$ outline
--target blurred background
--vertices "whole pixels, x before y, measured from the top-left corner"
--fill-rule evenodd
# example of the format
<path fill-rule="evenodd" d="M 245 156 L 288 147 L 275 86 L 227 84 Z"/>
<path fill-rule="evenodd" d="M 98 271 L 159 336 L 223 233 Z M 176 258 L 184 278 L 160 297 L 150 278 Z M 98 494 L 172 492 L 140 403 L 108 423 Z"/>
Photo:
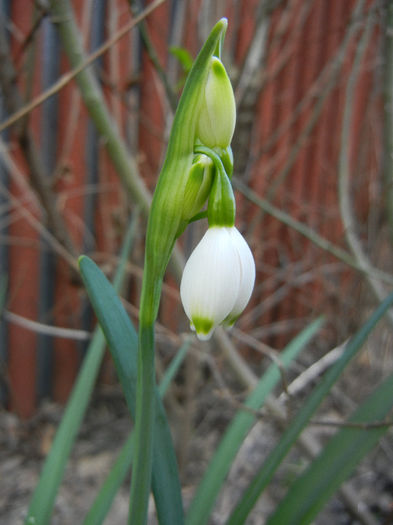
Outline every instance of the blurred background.
<path fill-rule="evenodd" d="M 165 151 L 173 114 L 191 64 L 215 22 L 224 15 L 229 19 L 223 59 L 233 83 L 238 108 L 237 125 L 232 145 L 235 160 L 234 185 L 238 208 L 237 225 L 250 244 L 256 260 L 257 278 L 252 300 L 230 335 L 219 332 L 210 344 L 196 344 L 168 400 L 168 411 L 183 431 L 174 438 L 185 443 L 201 417 L 195 402 L 202 385 L 213 380 L 209 393 L 226 390 L 222 375 L 231 370 L 230 386 L 246 389 L 250 374 L 258 375 L 292 337 L 322 313 L 327 321 L 301 366 L 305 368 L 345 342 L 392 287 L 393 189 L 393 13 L 390 0 L 168 0 L 154 3 L 122 0 L 51 1 L 1 0 L 0 51 L 0 407 L 24 420 L 37 418 L 44 401 L 61 405 L 66 402 L 96 323 L 77 272 L 77 257 L 83 253 L 94 259 L 110 279 L 114 274 L 125 235 L 132 236 L 132 250 L 121 295 L 133 321 L 137 324 L 148 201 L 156 182 Z M 202 223 L 189 228 L 178 242 L 176 258 L 168 268 L 157 330 L 157 365 L 159 374 L 179 348 L 189 327 L 178 297 L 179 268 L 207 227 Z M 392 315 L 385 322 L 350 384 L 357 393 L 392 368 Z M 116 388 L 117 380 L 110 358 L 104 359 L 97 388 Z M 160 3 L 137 27 L 132 23 L 136 15 L 154 4 Z M 202 408 L 208 412 L 213 403 L 204 398 Z M 64 30 L 64 20 L 69 20 L 70 31 Z"/>
<path fill-rule="evenodd" d="M 190 64 L 215 21 L 223 15 L 230 19 L 223 57 L 234 86 L 239 112 L 233 144 L 238 215 L 237 226 L 249 241 L 256 259 L 257 280 L 253 299 L 231 336 L 247 360 L 260 359 L 254 348 L 260 340 L 278 350 L 313 317 L 323 313 L 329 319 L 323 343 L 326 349 L 344 340 L 362 320 L 362 312 L 374 305 L 392 283 L 391 269 L 392 209 L 391 157 L 384 145 L 392 143 L 392 76 L 389 2 L 360 0 L 172 1 L 163 2 L 139 28 L 132 28 L 116 41 L 119 33 L 143 6 L 126 0 L 94 0 L 65 3 L 74 12 L 85 57 L 113 38 L 114 42 L 88 68 L 100 100 L 102 96 L 115 131 L 127 150 L 129 175 L 150 192 L 154 189 L 167 142 L 172 115 Z M 83 355 L 94 321 L 74 266 L 77 255 L 89 254 L 111 277 L 129 220 L 138 222 L 123 295 L 135 320 L 143 263 L 143 242 L 146 217 L 145 206 L 116 165 L 113 152 L 100 131 L 95 110 L 74 80 L 63 77 L 70 71 L 70 47 L 58 33 L 55 15 L 44 1 L 4 0 L 1 4 L 0 112 L 2 122 L 43 93 L 41 101 L 10 126 L 1 128 L 0 157 L 0 270 L 5 297 L 0 325 L 1 405 L 24 417 L 31 416 L 42 399 L 66 400 Z M 170 268 L 160 316 L 160 343 L 172 349 L 178 334 L 188 329 L 179 300 L 175 274 Z M 187 254 L 203 232 L 204 224 L 182 237 L 180 249 Z M 109 362 L 102 371 L 102 381 L 115 380 Z M 44 95 L 60 78 L 61 85 L 52 96 Z"/>

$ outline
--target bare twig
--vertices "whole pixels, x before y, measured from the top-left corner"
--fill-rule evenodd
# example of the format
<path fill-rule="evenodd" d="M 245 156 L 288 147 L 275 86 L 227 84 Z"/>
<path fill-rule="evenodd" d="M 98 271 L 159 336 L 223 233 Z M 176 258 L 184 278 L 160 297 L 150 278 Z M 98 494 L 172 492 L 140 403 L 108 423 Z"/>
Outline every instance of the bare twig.
<path fill-rule="evenodd" d="M 244 386 L 251 390 L 256 386 L 258 379 L 239 354 L 223 330 L 216 330 L 216 339 L 219 343 L 229 363 L 231 363 L 233 370 L 237 372 L 237 376 Z M 378 523 L 368 510 L 359 506 L 359 500 L 358 495 L 352 488 L 349 482 L 345 482 L 338 490 L 340 497 L 352 514 L 364 525 L 378 525 Z M 306 428 L 299 437 L 298 443 L 308 457 L 313 458 L 317 456 L 322 448 L 320 444 L 313 434 Z M 281 403 L 271 397 L 265 400 L 265 405 L 274 419 L 281 427 L 285 428 L 288 423 L 286 410 Z"/>
<path fill-rule="evenodd" d="M 48 98 L 54 95 L 73 79 L 87 67 L 103 54 L 109 50 L 116 42 L 122 38 L 136 25 L 166 0 L 157 0 L 151 4 L 138 16 L 121 28 L 113 37 L 109 39 L 93 53 L 92 53 L 77 66 L 67 73 L 64 74 L 54 85 L 43 92 L 32 101 L 15 112 L 0 125 L 0 133 L 10 126 L 14 124 L 44 102 Z"/>
<path fill-rule="evenodd" d="M 346 340 L 343 344 L 331 350 L 322 357 L 322 358 L 315 362 L 303 372 L 297 376 L 295 380 L 290 383 L 287 390 L 290 396 L 296 395 L 308 385 L 313 382 L 328 368 L 341 357 L 347 342 Z M 285 397 L 285 393 L 280 395 L 279 400 L 283 401 Z"/>
<path fill-rule="evenodd" d="M 386 199 L 386 207 L 391 237 L 393 238 L 393 3 L 389 1 L 384 1 L 384 9 L 386 10 L 385 25 L 384 56 L 383 83 L 383 93 L 384 101 L 383 108 L 384 112 L 383 119 L 383 143 L 384 147 L 383 156 L 383 166 L 384 184 Z"/>
<path fill-rule="evenodd" d="M 315 245 L 328 252 L 346 264 L 364 273 L 389 284 L 393 284 L 393 276 L 376 268 L 371 265 L 365 266 L 356 258 L 352 256 L 345 250 L 344 250 L 325 238 L 321 236 L 314 230 L 303 223 L 293 218 L 288 214 L 274 206 L 267 200 L 259 196 L 251 189 L 237 179 L 233 181 L 234 186 L 246 196 L 250 201 L 259 206 L 267 213 L 312 241 Z"/>
<path fill-rule="evenodd" d="M 78 267 L 77 260 L 40 221 L 16 198 L 10 193 L 4 185 L 0 181 L 0 192 L 7 196 L 7 198 L 14 207 L 19 210 L 20 215 L 24 217 L 33 229 L 39 233 L 59 256 L 63 258 L 68 265 L 75 270 L 78 271 Z"/>
<path fill-rule="evenodd" d="M 339 178 L 339 203 L 341 216 L 344 226 L 345 235 L 348 245 L 352 252 L 357 265 L 366 274 L 368 286 L 378 301 L 381 302 L 386 295 L 384 288 L 378 280 L 371 262 L 364 251 L 360 240 L 356 232 L 357 228 L 356 221 L 350 196 L 350 169 L 349 162 L 350 134 L 353 103 L 353 95 L 362 59 L 366 50 L 374 23 L 374 19 L 370 16 L 367 20 L 362 37 L 357 47 L 354 63 L 347 85 L 342 126 L 341 141 L 338 170 Z M 393 310 L 387 311 L 387 318 L 393 324 Z"/>
<path fill-rule="evenodd" d="M 284 391 L 289 394 L 288 389 L 288 384 L 286 372 L 282 362 L 280 358 L 280 354 L 274 349 L 270 347 L 266 344 L 260 341 L 248 334 L 236 328 L 232 328 L 232 332 L 235 337 L 236 338 L 250 347 L 266 356 L 278 367 L 281 377 L 282 384 Z"/>
<path fill-rule="evenodd" d="M 29 46 L 30 46 L 35 38 L 38 31 L 43 21 L 47 14 L 46 10 L 42 6 L 38 6 L 38 9 L 36 13 L 34 18 L 33 23 L 28 33 L 24 39 L 15 56 L 15 63 L 18 63 L 21 57 Z"/>
<path fill-rule="evenodd" d="M 393 426 L 393 420 L 387 420 L 368 422 L 341 421 L 327 420 L 321 420 L 314 419 L 310 420 L 310 425 L 321 426 L 326 426 L 340 428 L 351 428 L 365 430 L 376 429 L 380 428 Z"/>
<path fill-rule="evenodd" d="M 37 193 L 32 192 L 30 187 L 27 181 L 27 177 L 22 172 L 10 153 L 9 149 L 2 139 L 0 137 L 0 155 L 1 161 L 7 169 L 16 185 L 22 192 L 29 195 L 29 199 L 30 201 L 36 209 L 42 211 L 41 204 L 36 194 Z"/>
<path fill-rule="evenodd" d="M 81 94 L 91 118 L 99 132 L 105 140 L 105 146 L 120 179 L 130 196 L 139 205 L 143 215 L 147 216 L 151 200 L 151 195 L 139 173 L 135 159 L 130 155 L 127 147 L 112 119 L 107 108 L 97 81 L 90 69 L 85 69 L 86 60 L 78 29 L 69 0 L 53 0 L 50 2 L 52 15 L 58 26 L 59 34 L 65 51 L 71 63 L 74 72 L 77 71 L 76 78 Z M 94 54 L 96 58 L 116 41 L 140 20 L 165 0 L 158 0 L 149 6 L 143 13 L 124 28 L 113 38 L 105 44 Z M 180 276 L 185 261 L 176 246 L 170 259 L 175 275 Z"/>
<path fill-rule="evenodd" d="M 293 291 L 300 292 L 306 284 L 316 281 L 323 276 L 327 276 L 339 272 L 343 270 L 343 264 L 332 263 L 320 266 L 316 270 L 315 265 L 315 261 L 311 260 L 309 261 L 305 260 L 286 265 L 284 272 L 276 271 L 277 275 L 272 284 L 273 292 L 270 294 L 266 287 L 263 292 L 264 300 L 255 305 L 250 311 L 242 316 L 242 320 L 246 325 L 255 324 L 259 317 L 266 312 L 271 310 Z M 258 290 L 261 296 L 262 291 Z"/>
<path fill-rule="evenodd" d="M 31 185 L 35 190 L 46 216 L 47 223 L 59 243 L 71 254 L 75 254 L 76 251 L 69 236 L 63 220 L 56 207 L 56 200 L 48 183 L 48 177 L 41 158 L 35 144 L 30 130 L 23 123 L 18 128 L 17 137 L 28 166 L 30 171 L 30 177 Z M 4 101 L 8 108 L 9 113 L 15 111 L 23 104 L 19 93 L 15 85 L 16 74 L 11 60 L 5 33 L 5 28 L 0 26 L 0 83 L 4 96 Z"/>
<path fill-rule="evenodd" d="M 65 134 L 61 149 L 59 153 L 57 164 L 55 171 L 56 175 L 60 173 L 69 157 L 74 143 L 76 134 L 75 131 L 79 123 L 81 108 L 81 99 L 77 88 L 73 88 L 70 96 L 69 111 L 67 114 L 67 120 L 64 124 Z M 83 5 L 83 9 L 81 19 L 81 36 L 84 48 L 86 46 L 88 41 L 90 16 L 94 0 L 86 0 Z"/>
<path fill-rule="evenodd" d="M 296 144 L 302 144 L 306 136 L 311 132 L 317 121 L 319 116 L 322 111 L 325 100 L 336 84 L 342 66 L 347 54 L 349 46 L 356 34 L 363 25 L 363 22 L 359 16 L 364 6 L 365 0 L 358 0 L 353 10 L 350 23 L 339 49 L 334 57 L 328 62 L 303 98 L 294 109 L 291 113 L 288 119 L 275 129 L 275 131 L 264 144 L 261 152 L 264 153 L 273 147 L 284 133 L 289 129 L 310 103 L 316 100 L 316 103 L 313 112 L 305 126 Z M 290 158 L 287 162 L 289 166 Z"/>
<path fill-rule="evenodd" d="M 7 310 L 5 310 L 4 315 L 5 319 L 10 322 L 33 332 L 45 335 L 67 339 L 83 341 L 89 340 L 92 335 L 88 332 L 83 330 L 58 327 L 49 325 L 31 320 Z"/>
<path fill-rule="evenodd" d="M 173 112 L 175 111 L 177 104 L 177 97 L 170 84 L 169 83 L 167 74 L 161 64 L 155 48 L 149 36 L 146 25 L 143 19 L 138 22 L 138 25 L 142 40 L 148 55 L 164 87 L 167 98 L 172 111 Z M 132 0 L 128 0 L 133 14 L 135 16 L 140 13 L 139 2 Z"/>

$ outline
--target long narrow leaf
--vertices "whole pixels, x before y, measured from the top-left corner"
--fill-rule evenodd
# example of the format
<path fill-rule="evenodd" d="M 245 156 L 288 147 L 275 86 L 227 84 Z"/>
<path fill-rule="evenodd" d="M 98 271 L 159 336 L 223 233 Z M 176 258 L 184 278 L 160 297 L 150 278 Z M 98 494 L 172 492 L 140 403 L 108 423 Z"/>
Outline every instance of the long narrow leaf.
<path fill-rule="evenodd" d="M 366 400 L 355 412 L 348 422 L 359 425 L 358 429 L 354 426 L 342 429 L 330 440 L 321 453 L 310 465 L 300 478 L 294 482 L 292 486 L 272 517 L 268 521 L 268 525 L 306 525 L 311 523 L 323 506 L 355 468 L 364 457 L 376 444 L 389 427 L 385 425 L 377 426 L 373 424 L 384 419 L 392 408 L 393 404 L 393 374 L 391 374 Z M 367 424 L 373 425 L 367 429 Z"/>
<path fill-rule="evenodd" d="M 105 346 L 105 340 L 101 331 L 98 327 L 89 345 L 83 362 L 68 402 L 61 422 L 58 429 L 49 454 L 45 461 L 41 475 L 32 497 L 25 522 L 27 524 L 35 523 L 45 525 L 49 523 L 57 493 L 64 474 L 65 468 L 79 428 L 85 414 L 104 354 Z M 133 217 L 124 241 L 119 265 L 114 281 L 115 287 L 120 289 L 125 273 L 125 263 L 130 253 L 135 233 L 137 217 Z"/>
<path fill-rule="evenodd" d="M 264 463 L 259 471 L 246 490 L 228 521 L 226 525 L 237 525 L 244 522 L 255 504 L 261 493 L 270 481 L 281 462 L 295 442 L 297 438 L 343 371 L 347 364 L 357 353 L 376 324 L 393 304 L 393 292 L 379 306 L 369 319 L 348 343 L 344 352 L 340 358 L 326 374 L 320 383 L 313 391 L 293 419 L 284 433 L 280 441 Z"/>
<path fill-rule="evenodd" d="M 93 261 L 84 255 L 79 261 L 80 271 L 92 304 L 109 346 L 130 412 L 134 420 L 135 414 L 136 381 L 137 373 L 137 335 L 130 320 L 113 288 L 105 276 Z M 183 511 L 177 465 L 170 432 L 164 409 L 158 393 L 156 391 L 155 411 L 156 415 L 154 430 L 152 488 L 156 503 L 157 514 L 161 525 L 171 525 L 183 523 Z"/>
<path fill-rule="evenodd" d="M 231 423 L 222 439 L 216 452 L 211 461 L 199 486 L 189 509 L 186 521 L 187 525 L 201 525 L 207 522 L 209 515 L 227 474 L 242 443 L 257 419 L 250 411 L 260 409 L 266 398 L 280 380 L 280 372 L 277 364 L 272 364 L 265 373 L 245 403 L 246 408 L 252 409 L 248 412 L 240 410 Z M 322 325 L 322 319 L 318 319 L 312 323 L 293 339 L 282 352 L 280 359 L 283 367 L 287 367 L 297 356 Z"/>
<path fill-rule="evenodd" d="M 114 498 L 129 471 L 131 466 L 134 443 L 133 431 L 131 432 L 120 452 L 111 470 L 97 495 L 84 520 L 83 525 L 99 525 L 103 523 L 112 504 Z M 190 341 L 186 341 L 179 350 L 171 362 L 165 373 L 159 386 L 160 395 L 164 397 L 166 391 L 172 379 L 177 372 L 185 357 L 190 346 Z"/>

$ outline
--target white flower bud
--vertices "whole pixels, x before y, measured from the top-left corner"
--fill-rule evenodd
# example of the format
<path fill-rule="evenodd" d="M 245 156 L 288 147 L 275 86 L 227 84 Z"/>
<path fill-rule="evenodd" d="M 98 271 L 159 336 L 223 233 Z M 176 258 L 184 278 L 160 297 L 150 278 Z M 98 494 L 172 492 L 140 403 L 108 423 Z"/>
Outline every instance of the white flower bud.
<path fill-rule="evenodd" d="M 255 266 L 252 254 L 245 240 L 235 227 L 210 227 L 204 236 L 192 253 L 185 267 L 180 287 L 180 294 L 184 309 L 191 322 L 191 328 L 195 330 L 199 339 L 206 340 L 210 338 L 216 326 L 220 324 L 232 326 L 246 305 L 251 295 L 255 278 Z"/>
<path fill-rule="evenodd" d="M 196 136 L 204 145 L 210 148 L 220 147 L 225 149 L 230 145 L 235 127 L 236 119 L 236 105 L 233 91 L 231 83 L 224 66 L 218 57 L 212 57 L 210 68 L 206 82 L 204 95 L 196 130 Z"/>

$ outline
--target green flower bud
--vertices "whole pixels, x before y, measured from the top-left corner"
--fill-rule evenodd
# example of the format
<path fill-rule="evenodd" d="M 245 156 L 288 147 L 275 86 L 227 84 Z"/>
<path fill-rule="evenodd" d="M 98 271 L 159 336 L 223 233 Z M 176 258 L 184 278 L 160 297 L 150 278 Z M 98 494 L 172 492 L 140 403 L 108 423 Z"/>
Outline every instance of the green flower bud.
<path fill-rule="evenodd" d="M 223 169 L 216 172 L 209 197 L 208 208 L 208 222 L 210 227 L 214 226 L 229 227 L 233 226 L 235 222 L 236 205 L 231 183 L 226 173 Z"/>
<path fill-rule="evenodd" d="M 205 87 L 204 97 L 201 108 L 196 130 L 196 137 L 200 140 L 202 144 L 210 148 L 219 147 L 225 149 L 230 145 L 235 127 L 236 117 L 236 105 L 232 86 L 224 66 L 219 58 L 212 56 L 210 64 L 210 68 Z"/>
<path fill-rule="evenodd" d="M 200 211 L 208 198 L 211 188 L 213 177 L 213 173 L 214 169 L 212 160 L 204 154 L 196 155 L 190 170 L 188 176 L 183 199 L 183 209 L 182 218 L 186 221 L 188 221 Z"/>

